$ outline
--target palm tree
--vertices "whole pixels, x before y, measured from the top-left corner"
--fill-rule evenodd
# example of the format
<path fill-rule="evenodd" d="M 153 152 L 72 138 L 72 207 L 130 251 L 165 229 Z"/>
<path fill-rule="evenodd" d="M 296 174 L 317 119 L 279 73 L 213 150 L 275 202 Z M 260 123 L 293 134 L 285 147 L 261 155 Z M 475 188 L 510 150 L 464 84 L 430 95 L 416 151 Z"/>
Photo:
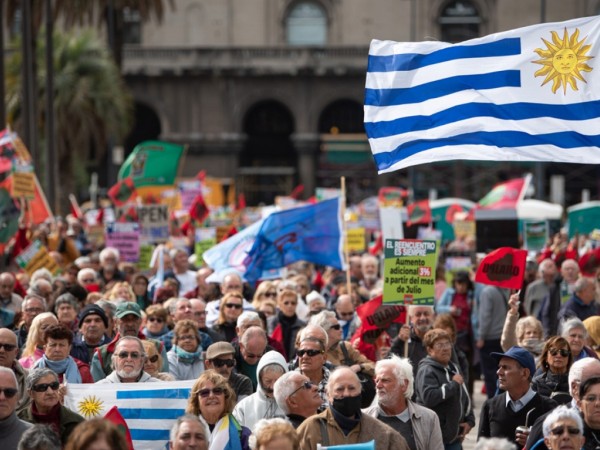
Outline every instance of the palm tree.
<path fill-rule="evenodd" d="M 57 198 L 65 201 L 68 194 L 87 182 L 87 168 L 98 165 L 106 155 L 108 135 L 120 140 L 128 133 L 132 120 L 133 102 L 117 67 L 104 44 L 91 29 L 76 32 L 65 33 L 55 32 L 53 37 L 54 59 L 54 89 L 52 96 L 54 103 L 57 148 L 58 186 Z M 21 107 L 22 101 L 21 52 L 13 53 L 7 64 L 7 114 L 9 123 L 18 132 L 22 124 Z M 44 100 L 46 95 L 44 79 L 46 75 L 44 62 L 45 42 L 43 38 L 38 38 L 36 55 L 37 63 L 37 107 L 40 112 L 38 128 L 43 136 L 46 105 Z"/>

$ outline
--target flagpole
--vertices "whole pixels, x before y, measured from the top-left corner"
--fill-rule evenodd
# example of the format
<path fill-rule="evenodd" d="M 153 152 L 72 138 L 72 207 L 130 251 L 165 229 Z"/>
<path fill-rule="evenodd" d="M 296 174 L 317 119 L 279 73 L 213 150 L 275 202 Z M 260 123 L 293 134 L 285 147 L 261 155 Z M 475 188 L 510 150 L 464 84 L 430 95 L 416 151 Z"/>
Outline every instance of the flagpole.
<path fill-rule="evenodd" d="M 345 218 L 346 210 L 346 191 L 345 178 L 343 175 L 341 178 L 341 210 L 343 229 L 343 238 L 344 254 L 346 266 L 346 280 L 347 294 L 352 298 L 351 284 L 350 277 L 350 273 L 349 252 L 347 242 L 347 226 Z"/>

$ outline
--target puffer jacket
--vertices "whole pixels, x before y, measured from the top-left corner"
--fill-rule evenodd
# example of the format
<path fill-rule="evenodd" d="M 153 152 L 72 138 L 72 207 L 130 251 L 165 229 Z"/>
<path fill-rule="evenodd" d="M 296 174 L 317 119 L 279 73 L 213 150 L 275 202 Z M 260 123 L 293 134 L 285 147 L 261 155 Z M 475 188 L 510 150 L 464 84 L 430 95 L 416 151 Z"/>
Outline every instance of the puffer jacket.
<path fill-rule="evenodd" d="M 257 387 L 257 391 L 253 394 L 241 400 L 234 408 L 233 414 L 240 424 L 252 430 L 255 424 L 261 419 L 268 419 L 278 417 L 285 418 L 285 414 L 278 406 L 274 398 L 267 396 L 260 382 L 261 371 L 267 366 L 272 364 L 276 364 L 282 367 L 285 374 L 288 371 L 285 359 L 278 351 L 269 351 L 262 356 L 257 367 L 257 377 L 259 381 Z"/>
<path fill-rule="evenodd" d="M 439 418 L 443 441 L 446 445 L 452 443 L 457 439 L 460 432 L 459 424 L 466 421 L 472 427 L 476 424 L 470 398 L 465 384 L 459 384 L 451 378 L 460 371 L 454 363 L 450 362 L 446 367 L 428 356 L 420 362 L 415 383 L 417 402 L 422 405 L 436 412 Z"/>

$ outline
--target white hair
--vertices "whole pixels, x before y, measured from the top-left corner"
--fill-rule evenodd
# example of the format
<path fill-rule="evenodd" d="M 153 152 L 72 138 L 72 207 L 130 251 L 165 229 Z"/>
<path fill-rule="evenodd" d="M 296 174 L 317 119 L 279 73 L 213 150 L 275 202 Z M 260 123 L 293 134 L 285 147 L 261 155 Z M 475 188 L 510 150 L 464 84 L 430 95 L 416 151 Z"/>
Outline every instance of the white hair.
<path fill-rule="evenodd" d="M 575 422 L 581 433 L 583 433 L 584 427 L 583 421 L 580 415 L 576 410 L 565 405 L 561 405 L 553 410 L 546 418 L 543 423 L 543 435 L 545 438 L 549 436 L 552 425 L 556 422 L 560 420 L 571 420 Z"/>
<path fill-rule="evenodd" d="M 100 263 L 103 264 L 106 258 L 112 256 L 114 256 L 117 260 L 118 263 L 120 259 L 120 253 L 118 249 L 113 247 L 106 247 L 100 252 L 99 257 Z"/>
<path fill-rule="evenodd" d="M 515 445 L 511 442 L 504 438 L 483 438 L 479 440 L 473 450 L 516 450 Z"/>
<path fill-rule="evenodd" d="M 262 323 L 260 317 L 257 312 L 251 311 L 245 311 L 237 318 L 236 325 L 237 327 L 241 327 L 251 322 L 255 322 L 257 321 Z"/>
<path fill-rule="evenodd" d="M 407 388 L 404 396 L 409 399 L 412 397 L 414 390 L 414 380 L 412 364 L 408 358 L 402 358 L 394 354 L 393 354 L 387 359 L 377 361 L 375 368 L 375 373 L 377 373 L 384 368 L 390 367 L 398 382 L 402 383 L 407 382 Z"/>

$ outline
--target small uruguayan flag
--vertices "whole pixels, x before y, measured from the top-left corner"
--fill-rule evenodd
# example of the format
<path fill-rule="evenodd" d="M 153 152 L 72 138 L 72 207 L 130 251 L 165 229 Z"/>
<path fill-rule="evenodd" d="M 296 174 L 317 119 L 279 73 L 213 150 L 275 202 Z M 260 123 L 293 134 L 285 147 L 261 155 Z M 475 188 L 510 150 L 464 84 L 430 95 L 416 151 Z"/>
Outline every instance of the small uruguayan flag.
<path fill-rule="evenodd" d="M 370 47 L 365 97 L 365 127 L 379 173 L 388 172 L 419 164 L 456 159 L 510 161 L 547 161 L 600 164 L 600 16 L 558 23 L 547 23 L 496 34 L 454 45 L 440 42 L 403 43 L 373 40 Z"/>
<path fill-rule="evenodd" d="M 186 381 L 145 383 L 100 384 L 69 384 L 67 388 L 68 392 L 64 400 L 64 405 L 87 419 L 97 417 L 103 417 L 115 404 L 127 424 L 136 450 L 155 450 L 167 448 L 170 429 L 176 419 L 184 414 L 191 388 L 195 380 Z"/>

